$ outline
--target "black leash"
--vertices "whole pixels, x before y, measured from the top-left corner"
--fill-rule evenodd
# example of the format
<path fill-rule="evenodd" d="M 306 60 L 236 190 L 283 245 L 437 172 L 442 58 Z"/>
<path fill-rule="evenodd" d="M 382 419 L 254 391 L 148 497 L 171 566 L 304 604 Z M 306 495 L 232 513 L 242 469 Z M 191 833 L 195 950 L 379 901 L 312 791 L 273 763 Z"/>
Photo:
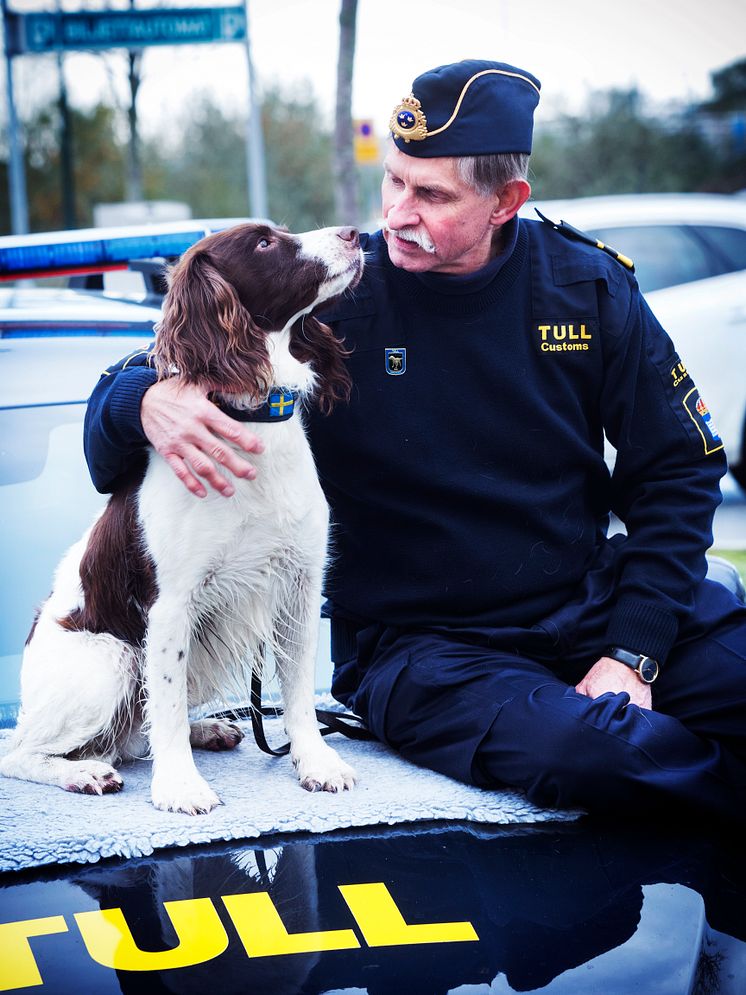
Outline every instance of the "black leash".
<path fill-rule="evenodd" d="M 252 674 L 250 694 L 250 705 L 213 713 L 208 717 L 236 721 L 248 718 L 251 720 L 254 737 L 258 747 L 267 754 L 278 757 L 287 755 L 290 750 L 290 743 L 285 744 L 276 749 L 269 746 L 264 731 L 264 717 L 282 717 L 283 709 L 272 706 L 263 706 L 262 701 L 261 674 L 255 669 Z M 316 717 L 322 727 L 320 731 L 322 736 L 339 733 L 352 739 L 369 741 L 375 738 L 361 723 L 357 717 L 349 713 L 342 713 L 320 709 L 315 709 Z"/>

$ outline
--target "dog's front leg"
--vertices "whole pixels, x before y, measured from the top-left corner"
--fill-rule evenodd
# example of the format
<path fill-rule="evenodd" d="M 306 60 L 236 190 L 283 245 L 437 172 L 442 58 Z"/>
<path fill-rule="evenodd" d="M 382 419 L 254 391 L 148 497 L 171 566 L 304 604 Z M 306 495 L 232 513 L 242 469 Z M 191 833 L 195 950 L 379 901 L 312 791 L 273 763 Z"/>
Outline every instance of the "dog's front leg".
<path fill-rule="evenodd" d="M 315 683 L 315 661 L 318 638 L 321 579 L 307 573 L 301 573 L 289 603 L 279 617 L 276 628 L 279 652 L 277 661 L 283 697 L 285 727 L 291 744 L 291 758 L 296 768 L 301 785 L 307 790 L 335 792 L 353 787 L 356 777 L 354 770 L 325 742 L 319 731 L 314 705 Z"/>
<path fill-rule="evenodd" d="M 156 808 L 193 815 L 209 812 L 221 802 L 196 769 L 190 746 L 190 726 L 188 718 L 187 675 L 191 632 L 187 604 L 181 600 L 159 598 L 152 606 L 149 616 L 144 673 L 145 717 L 153 763 L 151 797 Z"/>

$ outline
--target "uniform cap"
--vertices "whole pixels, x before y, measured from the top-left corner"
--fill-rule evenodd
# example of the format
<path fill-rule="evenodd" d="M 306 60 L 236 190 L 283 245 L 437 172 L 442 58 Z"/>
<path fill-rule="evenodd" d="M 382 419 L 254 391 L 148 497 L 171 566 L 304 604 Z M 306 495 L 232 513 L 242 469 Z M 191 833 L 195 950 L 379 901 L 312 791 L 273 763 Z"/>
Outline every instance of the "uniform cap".
<path fill-rule="evenodd" d="M 433 69 L 415 78 L 411 93 L 396 106 L 391 116 L 390 127 L 395 144 L 405 154 L 420 157 L 466 156 L 501 153 L 530 153 L 532 145 L 533 113 L 539 101 L 541 83 L 531 74 L 508 64 L 479 60 L 466 60 Z"/>

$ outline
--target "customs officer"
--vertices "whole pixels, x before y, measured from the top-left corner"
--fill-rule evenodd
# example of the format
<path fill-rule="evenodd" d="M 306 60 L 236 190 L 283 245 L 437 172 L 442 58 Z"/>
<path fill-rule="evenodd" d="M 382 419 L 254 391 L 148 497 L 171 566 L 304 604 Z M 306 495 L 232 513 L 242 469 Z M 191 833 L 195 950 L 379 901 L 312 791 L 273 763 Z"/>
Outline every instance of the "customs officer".
<path fill-rule="evenodd" d="M 746 608 L 723 587 L 704 578 L 712 524 L 726 462 L 717 427 L 676 349 L 641 297 L 628 261 L 585 241 L 566 226 L 516 216 L 530 194 L 527 170 L 540 83 L 531 73 L 502 63 L 469 60 L 425 72 L 393 112 L 382 189 L 384 229 L 363 239 L 367 263 L 362 284 L 324 316 L 351 351 L 352 399 L 328 416 L 309 414 L 310 438 L 335 525 L 326 592 L 335 667 L 333 690 L 382 739 L 414 762 L 481 786 L 516 785 L 540 806 L 578 806 L 617 817 L 698 816 L 727 822 L 746 819 Z M 86 424 L 86 451 L 96 487 L 109 491 L 149 440 L 197 497 L 212 486 L 231 499 L 231 477 L 261 474 L 261 449 L 249 429 L 216 410 L 198 389 L 162 380 L 140 360 L 114 366 L 93 391 Z M 613 474 L 604 462 L 604 434 L 618 451 Z M 626 524 L 626 537 L 607 535 L 611 511 Z"/>

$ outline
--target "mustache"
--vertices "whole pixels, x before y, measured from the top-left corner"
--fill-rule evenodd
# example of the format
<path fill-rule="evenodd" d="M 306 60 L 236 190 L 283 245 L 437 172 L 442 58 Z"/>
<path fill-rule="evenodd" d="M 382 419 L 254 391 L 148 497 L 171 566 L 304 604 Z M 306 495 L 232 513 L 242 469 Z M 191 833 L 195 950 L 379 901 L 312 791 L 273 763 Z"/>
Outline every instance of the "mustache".
<path fill-rule="evenodd" d="M 436 254 L 436 247 L 430 238 L 427 233 L 417 228 L 392 229 L 387 223 L 384 223 L 384 229 L 388 232 L 395 234 L 398 238 L 415 244 L 424 251 L 430 254 Z"/>

